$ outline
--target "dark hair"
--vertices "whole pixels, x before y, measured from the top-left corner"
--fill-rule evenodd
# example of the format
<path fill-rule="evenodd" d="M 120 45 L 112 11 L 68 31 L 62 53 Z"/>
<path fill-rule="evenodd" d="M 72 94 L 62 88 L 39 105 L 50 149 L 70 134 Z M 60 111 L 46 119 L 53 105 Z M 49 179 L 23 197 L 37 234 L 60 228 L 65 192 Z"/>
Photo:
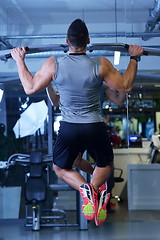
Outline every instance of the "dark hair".
<path fill-rule="evenodd" d="M 89 35 L 88 30 L 85 23 L 81 19 L 77 19 L 73 21 L 69 27 L 67 33 L 67 37 L 71 45 L 75 47 L 75 48 L 79 48 L 86 47 Z"/>

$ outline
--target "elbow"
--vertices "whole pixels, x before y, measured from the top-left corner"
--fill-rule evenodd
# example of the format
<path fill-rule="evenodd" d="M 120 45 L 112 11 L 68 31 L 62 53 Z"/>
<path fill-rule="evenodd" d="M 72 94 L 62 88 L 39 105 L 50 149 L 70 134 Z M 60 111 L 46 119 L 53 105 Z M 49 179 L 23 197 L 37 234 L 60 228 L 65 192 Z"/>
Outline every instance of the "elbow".
<path fill-rule="evenodd" d="M 24 87 L 24 90 L 27 95 L 31 95 L 35 93 L 35 91 L 31 88 L 25 89 Z"/>
<path fill-rule="evenodd" d="M 133 87 L 129 87 L 125 86 L 122 90 L 122 92 L 127 93 L 131 92 L 132 88 Z"/>
<path fill-rule="evenodd" d="M 24 90 L 27 95 L 31 95 L 36 93 L 41 89 L 38 89 L 35 85 L 31 84 L 27 84 L 26 86 L 23 86 Z"/>
<path fill-rule="evenodd" d="M 24 89 L 24 90 L 27 95 L 31 95 L 30 91 Z"/>
<path fill-rule="evenodd" d="M 115 87 L 115 89 L 120 92 L 124 93 L 128 93 L 132 90 L 133 86 L 128 86 L 125 85 L 121 86 L 121 87 L 116 89 Z"/>

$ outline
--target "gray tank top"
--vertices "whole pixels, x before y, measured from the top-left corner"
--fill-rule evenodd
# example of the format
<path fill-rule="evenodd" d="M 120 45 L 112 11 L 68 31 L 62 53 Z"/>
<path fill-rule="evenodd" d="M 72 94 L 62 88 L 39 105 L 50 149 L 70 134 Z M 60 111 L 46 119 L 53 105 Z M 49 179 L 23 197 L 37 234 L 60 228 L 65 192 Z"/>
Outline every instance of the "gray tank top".
<path fill-rule="evenodd" d="M 100 78 L 100 57 L 95 57 L 93 58 L 86 55 L 67 55 L 64 57 L 59 57 L 55 58 L 56 70 L 56 75 L 53 81 L 55 86 L 60 94 L 60 106 L 62 118 L 63 121 L 74 123 L 86 123 L 103 122 L 101 114 L 100 94 L 101 86 L 103 82 Z"/>

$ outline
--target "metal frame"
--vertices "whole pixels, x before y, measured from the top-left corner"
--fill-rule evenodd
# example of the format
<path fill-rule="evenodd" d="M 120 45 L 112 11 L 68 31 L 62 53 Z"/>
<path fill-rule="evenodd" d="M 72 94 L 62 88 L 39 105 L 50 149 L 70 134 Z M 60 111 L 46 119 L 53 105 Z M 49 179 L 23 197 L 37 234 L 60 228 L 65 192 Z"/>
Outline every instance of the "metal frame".
<path fill-rule="evenodd" d="M 91 33 L 89 34 L 90 38 L 113 38 L 120 37 L 131 38 L 135 37 L 133 38 L 152 37 L 160 37 L 160 32 L 156 31 L 149 32 L 149 31 L 147 32 L 116 32 L 98 33 Z M 38 35 L 11 35 L 1 36 L 0 40 L 4 42 L 7 40 L 14 39 L 58 39 L 67 38 L 67 35 L 65 34 L 40 34 Z"/>

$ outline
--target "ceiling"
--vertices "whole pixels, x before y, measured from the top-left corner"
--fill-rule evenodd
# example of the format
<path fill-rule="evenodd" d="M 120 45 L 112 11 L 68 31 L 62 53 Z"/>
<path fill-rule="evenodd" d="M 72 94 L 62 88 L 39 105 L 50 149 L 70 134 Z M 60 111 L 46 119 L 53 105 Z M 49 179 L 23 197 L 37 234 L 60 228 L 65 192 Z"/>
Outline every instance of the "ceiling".
<path fill-rule="evenodd" d="M 159 29 L 160 11 L 160 0 L 101 0 L 97 1 L 93 0 L 29 0 L 1 0 L 0 17 L 0 50 L 2 51 L 17 46 L 42 46 L 50 44 L 54 44 L 65 43 L 66 30 L 71 22 L 77 18 L 81 18 L 87 23 L 91 38 L 91 43 L 118 43 L 137 44 L 146 47 L 160 48 L 160 33 Z M 151 98 L 155 97 L 159 98 L 160 84 L 160 56 L 144 56 L 139 65 L 139 69 L 134 86 L 133 93 L 137 94 L 139 91 L 143 91 L 146 98 Z M 0 83 L 4 84 L 6 89 L 10 90 L 10 93 L 18 94 L 22 91 L 22 87 L 18 78 L 16 66 L 13 60 L 10 59 L 6 61 L 0 59 Z M 34 73 L 38 69 L 48 56 L 54 54 L 54 52 L 27 56 L 27 63 L 30 71 Z M 125 55 L 121 57 L 121 61 L 119 66 L 115 66 L 118 70 L 123 72 L 127 65 L 129 57 Z M 113 62 L 113 52 L 109 52 L 107 57 Z M 150 23 L 150 28 L 147 28 L 147 23 Z M 150 12 L 153 15 L 151 19 Z"/>

